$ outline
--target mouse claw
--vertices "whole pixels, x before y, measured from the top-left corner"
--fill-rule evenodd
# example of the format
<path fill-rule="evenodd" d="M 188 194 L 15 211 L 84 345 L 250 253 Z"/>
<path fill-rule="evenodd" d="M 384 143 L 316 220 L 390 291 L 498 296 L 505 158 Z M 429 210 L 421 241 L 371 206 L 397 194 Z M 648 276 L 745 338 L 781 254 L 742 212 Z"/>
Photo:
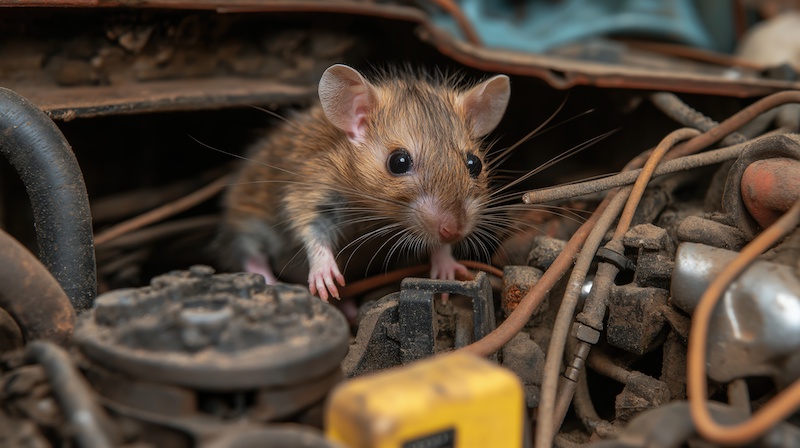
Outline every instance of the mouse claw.
<path fill-rule="evenodd" d="M 331 258 L 330 262 L 325 262 L 313 267 L 310 272 L 308 277 L 309 289 L 312 295 L 318 295 L 323 301 L 327 302 L 330 296 L 340 300 L 340 295 L 336 284 L 343 286 L 345 285 L 345 280 L 338 267 Z"/>
<path fill-rule="evenodd" d="M 451 254 L 451 248 L 445 245 L 431 253 L 431 268 L 430 277 L 433 279 L 450 280 L 454 280 L 458 278 L 470 278 L 470 273 L 468 268 L 454 259 Z M 447 303 L 450 294 L 444 293 L 440 295 L 443 303 Z"/>

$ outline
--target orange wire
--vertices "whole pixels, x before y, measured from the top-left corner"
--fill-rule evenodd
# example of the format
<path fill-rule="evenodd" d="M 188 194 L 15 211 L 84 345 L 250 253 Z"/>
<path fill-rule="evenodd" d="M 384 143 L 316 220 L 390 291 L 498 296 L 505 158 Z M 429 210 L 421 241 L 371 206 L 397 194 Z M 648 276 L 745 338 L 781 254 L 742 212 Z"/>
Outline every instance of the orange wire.
<path fill-rule="evenodd" d="M 128 220 L 117 224 L 99 233 L 94 236 L 94 246 L 101 246 L 121 236 L 133 231 L 162 220 L 189 209 L 219 193 L 230 183 L 232 177 L 227 175 L 220 178 L 192 193 L 186 196 L 158 207 Z"/>
<path fill-rule="evenodd" d="M 704 293 L 693 315 L 688 347 L 687 366 L 687 387 L 691 413 L 698 431 L 708 441 L 718 444 L 745 444 L 754 440 L 800 407 L 800 380 L 797 380 L 771 400 L 748 420 L 735 426 L 721 426 L 713 419 L 707 406 L 707 388 L 705 367 L 706 361 L 706 349 L 709 321 L 715 306 L 730 283 L 736 279 L 742 271 L 748 267 L 756 257 L 798 226 L 800 222 L 800 199 L 782 217 L 742 249 L 741 253 L 721 272 Z"/>
<path fill-rule="evenodd" d="M 641 172 L 634 184 L 621 215 L 612 239 L 622 239 L 624 235 L 628 232 L 629 228 L 642 197 L 647 187 L 650 182 L 657 167 L 668 151 L 674 147 L 680 142 L 701 134 L 699 130 L 688 128 L 681 128 L 670 133 L 661 141 L 650 155 L 642 168 Z"/>
<path fill-rule="evenodd" d="M 418 265 L 399 269 L 383 274 L 379 274 L 356 281 L 342 288 L 340 291 L 342 297 L 354 297 L 376 288 L 397 282 L 407 277 L 423 275 L 430 271 L 430 264 Z M 459 260 L 458 262 L 471 269 L 486 272 L 499 278 L 503 278 L 503 271 L 493 266 L 479 262 L 467 260 Z"/>

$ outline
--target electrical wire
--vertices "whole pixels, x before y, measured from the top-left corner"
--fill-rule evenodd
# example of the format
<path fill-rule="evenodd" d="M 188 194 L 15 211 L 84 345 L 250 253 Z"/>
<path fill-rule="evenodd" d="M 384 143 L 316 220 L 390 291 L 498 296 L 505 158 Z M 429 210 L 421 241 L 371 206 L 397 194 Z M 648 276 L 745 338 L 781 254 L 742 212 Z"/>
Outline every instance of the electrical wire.
<path fill-rule="evenodd" d="M 544 273 L 534 287 L 530 289 L 510 315 L 493 331 L 479 340 L 461 349 L 479 356 L 488 356 L 497 351 L 519 332 L 528 322 L 533 313 L 547 294 L 572 266 L 574 260 L 593 228 L 594 229 L 611 200 L 608 196 L 598 207 L 593 215 L 576 231 L 548 269 Z"/>
<path fill-rule="evenodd" d="M 179 199 L 163 205 L 143 214 L 126 221 L 120 223 L 94 236 L 94 242 L 95 246 L 101 246 L 112 240 L 132 231 L 146 226 L 162 220 L 186 210 L 212 197 L 220 192 L 230 183 L 231 176 L 223 176 L 204 187 L 186 196 Z"/>
<path fill-rule="evenodd" d="M 621 239 L 629 229 L 635 213 L 647 186 L 652 178 L 656 168 L 668 151 L 674 147 L 680 142 L 694 137 L 700 135 L 700 131 L 689 128 L 683 128 L 674 131 L 669 134 L 660 142 L 652 153 L 643 167 L 639 176 L 634 184 L 619 221 L 614 234 L 613 239 Z"/>
<path fill-rule="evenodd" d="M 570 267 L 578 252 L 608 203 L 605 199 L 587 221 L 578 229 L 552 265 L 543 275 L 539 282 L 529 291 L 509 317 L 490 334 L 462 349 L 478 355 L 486 356 L 497 351 L 519 332 L 523 328 L 545 296 Z M 671 151 L 666 158 L 670 160 L 689 155 L 701 150 L 741 127 L 753 118 L 774 107 L 791 102 L 800 102 L 800 91 L 784 91 L 766 97 L 743 109 L 714 128 L 680 145 Z"/>
<path fill-rule="evenodd" d="M 523 202 L 527 204 L 537 204 L 573 198 L 599 192 L 626 185 L 633 184 L 641 172 L 641 168 L 627 171 L 593 180 L 570 184 L 543 188 L 529 191 L 523 194 Z M 652 177 L 657 177 L 711 165 L 738 158 L 744 148 L 761 137 L 745 143 L 670 160 L 658 165 Z"/>
<path fill-rule="evenodd" d="M 545 362 L 541 397 L 536 429 L 536 448 L 546 448 L 551 444 L 556 428 L 561 422 L 556 420 L 563 419 L 563 415 L 556 416 L 556 402 L 567 400 L 563 395 L 559 401 L 556 393 L 566 391 L 557 391 L 561 362 L 577 304 L 588 271 L 605 234 L 619 214 L 624 202 L 624 207 L 612 241 L 621 239 L 629 228 L 635 211 L 656 167 L 668 151 L 681 141 L 699 135 L 699 130 L 682 128 L 668 134 L 649 155 L 634 186 L 621 189 L 614 197 L 612 206 L 608 207 L 587 241 L 575 264 L 555 320 Z M 628 164 L 625 169 L 633 169 L 643 158 L 637 157 Z M 561 410 L 566 411 L 562 405 Z"/>
<path fill-rule="evenodd" d="M 693 315 L 688 346 L 687 365 L 687 389 L 689 397 L 691 413 L 699 434 L 710 442 L 720 444 L 746 444 L 756 439 L 800 407 L 800 380 L 797 380 L 770 401 L 745 422 L 734 426 L 719 425 L 712 417 L 707 404 L 706 361 L 706 348 L 710 318 L 715 306 L 729 285 L 762 253 L 794 229 L 800 224 L 800 199 L 777 221 L 744 247 L 738 256 L 721 272 L 704 293 Z"/>
<path fill-rule="evenodd" d="M 423 275 L 430 271 L 430 264 L 417 265 L 399 269 L 382 274 L 379 274 L 353 282 L 340 289 L 340 294 L 342 298 L 354 297 L 369 291 L 380 287 L 398 282 L 407 277 Z M 503 278 L 503 271 L 489 264 L 468 260 L 460 260 L 457 262 L 471 269 L 485 272 L 499 278 Z"/>
<path fill-rule="evenodd" d="M 720 140 L 731 133 L 737 130 L 763 113 L 769 110 L 787 103 L 800 103 L 800 91 L 793 90 L 775 93 L 759 100 L 738 112 L 722 122 L 716 127 L 711 129 L 683 144 L 671 151 L 668 159 L 673 159 L 695 153 Z"/>

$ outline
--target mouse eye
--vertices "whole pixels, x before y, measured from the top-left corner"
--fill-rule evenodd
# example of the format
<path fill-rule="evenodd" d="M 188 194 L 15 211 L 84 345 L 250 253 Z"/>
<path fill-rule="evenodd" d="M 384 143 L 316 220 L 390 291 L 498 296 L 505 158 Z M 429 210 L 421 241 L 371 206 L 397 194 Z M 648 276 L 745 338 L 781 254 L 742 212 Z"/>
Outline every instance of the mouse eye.
<path fill-rule="evenodd" d="M 388 156 L 387 163 L 387 167 L 390 173 L 397 175 L 402 175 L 408 173 L 411 169 L 413 165 L 410 154 L 404 149 L 397 149 Z"/>
<path fill-rule="evenodd" d="M 478 177 L 482 170 L 482 164 L 481 160 L 477 156 L 473 154 L 469 154 L 467 157 L 467 167 L 469 171 L 470 176 L 474 178 Z"/>

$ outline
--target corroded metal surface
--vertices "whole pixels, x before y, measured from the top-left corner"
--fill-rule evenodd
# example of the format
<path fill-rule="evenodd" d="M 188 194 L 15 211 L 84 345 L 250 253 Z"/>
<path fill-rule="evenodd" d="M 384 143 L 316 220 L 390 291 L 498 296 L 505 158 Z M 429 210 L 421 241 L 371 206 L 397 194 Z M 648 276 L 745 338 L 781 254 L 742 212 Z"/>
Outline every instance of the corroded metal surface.
<path fill-rule="evenodd" d="M 261 276 L 254 274 L 214 274 L 210 267 L 196 266 L 189 271 L 178 271 L 153 278 L 150 288 L 119 290 L 99 296 L 95 309 L 83 315 L 76 333 L 76 342 L 89 357 L 100 364 L 151 381 L 210 390 L 224 391 L 270 386 L 298 384 L 336 369 L 348 346 L 348 328 L 343 316 L 333 307 L 311 296 L 304 287 L 286 285 L 266 286 Z"/>

